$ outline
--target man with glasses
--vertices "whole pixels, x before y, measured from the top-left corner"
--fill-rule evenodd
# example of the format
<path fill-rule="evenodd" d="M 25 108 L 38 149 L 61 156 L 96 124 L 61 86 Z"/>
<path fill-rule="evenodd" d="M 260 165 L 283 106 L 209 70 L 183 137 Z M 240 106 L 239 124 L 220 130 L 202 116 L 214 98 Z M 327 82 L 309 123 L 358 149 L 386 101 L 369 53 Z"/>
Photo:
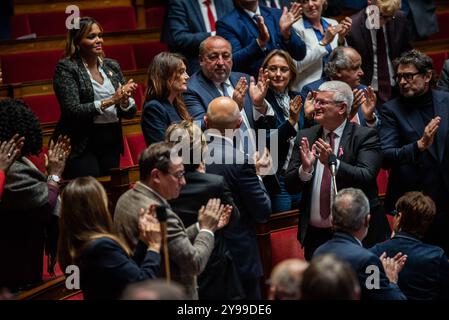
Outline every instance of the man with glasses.
<path fill-rule="evenodd" d="M 449 93 L 431 89 L 435 82 L 432 59 L 415 49 L 405 53 L 395 61 L 396 77 L 400 92 L 399 97 L 384 104 L 382 108 L 380 134 L 383 157 L 383 166 L 390 171 L 389 179 L 385 203 L 385 208 L 389 211 L 393 210 L 396 200 L 408 191 L 421 191 L 432 198 L 436 205 L 437 211 L 434 221 L 423 241 L 440 246 L 449 254 L 449 237 L 447 233 L 449 229 L 449 99 Z"/>
<path fill-rule="evenodd" d="M 362 58 L 362 69 L 364 73 L 362 80 L 363 84 L 372 86 L 378 95 L 378 99 L 379 105 L 398 95 L 393 88 L 396 84 L 392 77 L 393 73 L 394 75 L 392 61 L 406 51 L 411 49 L 407 24 L 407 18 L 403 12 L 399 10 L 401 5 L 401 0 L 372 0 L 368 2 L 368 7 L 352 16 L 352 29 L 346 36 L 347 43 L 358 51 Z"/>
<path fill-rule="evenodd" d="M 330 214 L 331 201 L 333 192 L 331 174 L 328 164 L 330 154 L 336 155 L 336 177 L 337 189 L 353 187 L 362 189 L 370 200 L 371 222 L 364 244 L 368 246 L 386 239 L 386 235 L 389 231 L 387 221 L 378 199 L 378 192 L 376 180 L 381 164 L 381 157 L 379 139 L 374 129 L 362 127 L 347 120 L 351 110 L 353 95 L 352 91 L 348 84 L 340 81 L 330 81 L 322 84 L 314 99 L 314 119 L 318 124 L 310 128 L 300 130 L 297 136 L 290 163 L 286 174 L 286 188 L 291 193 L 303 192 L 299 206 L 300 213 L 298 231 L 298 239 L 304 248 L 305 258 L 310 261 L 315 249 L 331 238 L 332 234 Z"/>
<path fill-rule="evenodd" d="M 127 244 L 133 251 L 138 241 L 138 214 L 142 208 L 147 208 L 152 204 L 166 207 L 168 247 L 170 262 L 170 270 L 172 279 L 183 285 L 189 299 L 198 299 L 197 284 L 196 276 L 204 270 L 214 246 L 214 231 L 226 225 L 227 219 L 220 219 L 221 214 L 227 215 L 231 212 L 219 207 L 220 199 L 210 199 L 206 206 L 201 208 L 198 212 L 198 222 L 186 228 L 177 214 L 171 210 L 168 200 L 177 198 L 183 185 L 185 186 L 184 169 L 181 157 L 172 156 L 172 144 L 160 142 L 151 145 L 141 153 L 139 160 L 140 174 L 140 180 L 129 190 L 119 198 L 114 215 L 114 228 L 116 232 Z"/>

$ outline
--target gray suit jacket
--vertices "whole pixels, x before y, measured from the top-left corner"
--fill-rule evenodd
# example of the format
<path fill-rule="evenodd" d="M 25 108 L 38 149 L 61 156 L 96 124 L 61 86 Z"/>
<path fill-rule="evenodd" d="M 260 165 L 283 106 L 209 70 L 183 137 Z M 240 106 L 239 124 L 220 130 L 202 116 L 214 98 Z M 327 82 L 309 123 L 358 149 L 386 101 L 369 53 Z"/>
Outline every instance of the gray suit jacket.
<path fill-rule="evenodd" d="M 206 232 L 199 232 L 198 228 L 196 224 L 192 225 L 186 229 L 182 221 L 176 213 L 171 210 L 166 200 L 141 182 L 137 182 L 133 189 L 129 190 L 121 196 L 117 203 L 114 216 L 114 227 L 117 234 L 125 240 L 132 250 L 134 250 L 138 240 L 139 235 L 138 222 L 138 215 L 141 208 L 145 208 L 152 204 L 165 205 L 169 208 L 167 211 L 167 227 L 171 277 L 181 284 L 185 287 L 187 294 L 190 299 L 198 299 L 197 282 L 197 275 L 203 271 L 207 263 L 214 246 L 214 237 Z"/>

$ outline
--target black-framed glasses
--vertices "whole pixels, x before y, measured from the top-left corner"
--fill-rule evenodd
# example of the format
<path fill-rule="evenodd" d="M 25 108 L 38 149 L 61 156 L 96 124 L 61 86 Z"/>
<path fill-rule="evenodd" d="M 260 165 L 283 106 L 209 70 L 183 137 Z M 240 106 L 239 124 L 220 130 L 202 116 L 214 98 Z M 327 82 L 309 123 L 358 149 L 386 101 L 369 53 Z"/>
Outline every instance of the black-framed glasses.
<path fill-rule="evenodd" d="M 416 75 L 421 74 L 421 72 L 417 72 L 413 73 L 398 73 L 393 77 L 396 82 L 400 82 L 403 77 L 407 82 L 408 82 L 412 81 Z"/>
<path fill-rule="evenodd" d="M 185 178 L 185 171 L 181 171 L 173 173 L 169 172 L 164 173 L 172 176 L 178 179 L 179 180 L 181 180 L 184 176 Z"/>

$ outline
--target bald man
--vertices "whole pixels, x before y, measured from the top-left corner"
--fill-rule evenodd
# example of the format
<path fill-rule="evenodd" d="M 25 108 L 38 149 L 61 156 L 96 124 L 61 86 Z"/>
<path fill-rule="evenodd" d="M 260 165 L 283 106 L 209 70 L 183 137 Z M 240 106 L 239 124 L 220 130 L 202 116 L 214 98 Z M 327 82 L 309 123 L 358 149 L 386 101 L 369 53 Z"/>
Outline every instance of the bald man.
<path fill-rule="evenodd" d="M 207 172 L 223 176 L 232 193 L 234 201 L 240 212 L 240 221 L 224 230 L 224 236 L 236 263 L 241 282 L 247 299 L 261 299 L 259 280 L 263 273 L 256 238 L 255 223 L 265 223 L 271 213 L 271 204 L 270 199 L 261 181 L 256 174 L 255 165 L 248 163 L 247 157 L 234 144 L 232 135 L 239 127 L 242 120 L 237 103 L 227 97 L 220 97 L 211 101 L 204 119 L 207 127 L 206 136 L 209 148 L 205 161 Z"/>
<path fill-rule="evenodd" d="M 271 273 L 270 282 L 269 300 L 300 300 L 300 288 L 304 272 L 307 268 L 309 264 L 305 260 L 297 259 L 287 259 L 277 264 Z"/>

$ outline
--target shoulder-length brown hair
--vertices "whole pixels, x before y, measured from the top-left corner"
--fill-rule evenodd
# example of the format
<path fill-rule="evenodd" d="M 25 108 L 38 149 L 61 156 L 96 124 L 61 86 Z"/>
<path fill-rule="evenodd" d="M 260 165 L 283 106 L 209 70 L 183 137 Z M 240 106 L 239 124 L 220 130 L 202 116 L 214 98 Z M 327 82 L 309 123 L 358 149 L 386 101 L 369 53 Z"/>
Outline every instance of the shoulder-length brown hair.
<path fill-rule="evenodd" d="M 62 194 L 61 215 L 59 222 L 58 256 L 59 262 L 64 271 L 68 265 L 79 263 L 78 259 L 89 242 L 100 237 L 106 237 L 114 240 L 131 256 L 131 251 L 127 245 L 118 237 L 113 234 L 113 228 L 112 219 L 107 206 L 107 195 L 102 185 L 94 177 L 80 177 L 70 182 L 65 188 Z"/>
<path fill-rule="evenodd" d="M 296 83 L 298 77 L 298 73 L 296 67 L 296 66 L 292 58 L 288 52 L 283 50 L 278 49 L 274 49 L 276 50 L 271 51 L 266 57 L 263 62 L 262 67 L 265 70 L 268 66 L 268 62 L 275 56 L 279 56 L 285 59 L 289 68 L 291 76 L 290 80 L 288 85 L 289 89 Z"/>
<path fill-rule="evenodd" d="M 162 52 L 157 55 L 154 58 L 148 69 L 147 76 L 147 94 L 146 92 L 145 102 L 153 99 L 158 100 L 166 99 L 170 95 L 171 83 L 175 77 L 179 75 L 182 63 L 187 64 L 187 60 L 181 54 L 166 52 Z M 183 120 L 190 120 L 192 119 L 188 112 L 183 99 L 182 94 L 180 94 L 174 98 L 174 105 L 178 110 Z"/>
<path fill-rule="evenodd" d="M 67 34 L 66 38 L 65 51 L 65 58 L 73 59 L 79 55 L 79 44 L 83 38 L 87 36 L 91 30 L 92 27 L 95 23 L 99 27 L 102 32 L 104 30 L 99 23 L 94 19 L 90 17 L 81 17 L 79 23 L 79 29 L 70 29 Z"/>

